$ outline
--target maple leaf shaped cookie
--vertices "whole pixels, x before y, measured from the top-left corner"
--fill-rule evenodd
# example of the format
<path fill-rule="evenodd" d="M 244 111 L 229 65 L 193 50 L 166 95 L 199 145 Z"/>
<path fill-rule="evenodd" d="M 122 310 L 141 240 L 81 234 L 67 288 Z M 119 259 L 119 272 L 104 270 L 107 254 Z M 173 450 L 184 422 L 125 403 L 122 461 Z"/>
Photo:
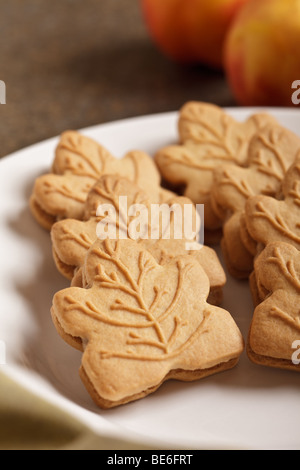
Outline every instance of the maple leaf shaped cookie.
<path fill-rule="evenodd" d="M 36 179 L 30 201 L 30 205 L 33 215 L 42 226 L 49 230 L 54 222 L 63 218 L 75 218 L 80 220 L 83 216 L 84 203 L 91 188 L 102 174 L 117 174 L 127 178 L 141 187 L 155 201 L 159 201 L 165 192 L 160 186 L 160 175 L 151 157 L 142 151 L 130 151 L 121 159 L 114 158 L 105 148 L 95 141 L 75 131 L 66 131 L 62 135 L 56 149 L 52 172 L 41 176 Z"/>
<path fill-rule="evenodd" d="M 90 191 L 85 204 L 84 215 L 84 220 L 66 219 L 55 223 L 52 228 L 51 234 L 53 253 L 57 268 L 64 276 L 72 280 L 72 285 L 83 286 L 82 269 L 86 254 L 91 245 L 97 240 L 97 232 L 98 224 L 105 221 L 103 215 L 99 214 L 98 208 L 108 204 L 114 209 L 116 217 L 112 219 L 113 228 L 117 228 L 116 238 L 131 238 L 129 231 L 130 224 L 135 218 L 128 214 L 130 208 L 140 204 L 147 209 L 150 217 L 151 211 L 151 202 L 148 195 L 128 180 L 114 175 L 107 175 L 100 178 Z M 165 226 L 158 231 L 156 239 L 151 238 L 151 217 L 145 221 L 146 225 L 145 229 L 141 228 L 142 235 L 147 232 L 147 239 L 141 238 L 137 241 L 152 254 L 159 264 L 163 264 L 178 255 L 188 254 L 194 257 L 201 265 L 209 278 L 210 286 L 209 303 L 218 304 L 222 301 L 223 287 L 226 281 L 225 273 L 215 251 L 211 247 L 197 245 L 197 250 L 189 249 L 188 242 L 196 243 L 196 236 L 191 241 L 186 238 L 175 239 L 176 232 L 173 227 L 177 220 L 174 212 L 170 212 L 170 217 Z M 196 220 L 195 208 L 193 204 L 188 198 L 180 197 L 173 197 L 164 204 L 165 208 L 176 208 L 183 214 L 188 204 L 192 208 L 190 212 L 194 221 Z M 122 205 L 124 195 L 126 204 Z M 181 219 L 180 217 L 180 229 L 182 230 Z"/>
<path fill-rule="evenodd" d="M 254 244 L 253 256 L 271 242 L 279 241 L 289 243 L 296 247 L 299 251 L 300 247 L 300 162 L 295 162 L 287 172 L 282 183 L 281 199 L 261 195 L 252 197 L 247 200 L 245 210 L 245 222 L 244 233 L 249 233 L 249 239 L 253 240 Z M 252 295 L 256 305 L 266 297 L 267 293 L 264 288 L 257 280 L 255 270 L 250 274 L 250 283 Z"/>
<path fill-rule="evenodd" d="M 132 240 L 98 241 L 89 249 L 84 266 L 88 288 L 71 287 L 57 293 L 53 298 L 52 317 L 58 331 L 67 342 L 83 351 L 80 375 L 87 389 L 96 403 L 103 408 L 108 408 L 141 398 L 156 390 L 166 380 L 172 378 L 188 381 L 195 380 L 232 367 L 236 364 L 243 349 L 243 339 L 235 322 L 227 311 L 208 304 L 206 300 L 209 290 L 209 281 L 200 265 L 190 256 L 177 257 L 163 266 L 159 265 L 149 253 Z"/>
<path fill-rule="evenodd" d="M 288 170 L 282 183 L 282 199 L 279 200 L 275 198 L 261 195 L 249 198 L 246 204 L 245 212 L 246 226 L 249 233 L 253 240 L 264 246 L 273 241 L 280 241 L 292 244 L 300 251 L 300 161 L 298 161 Z"/>
<path fill-rule="evenodd" d="M 260 284 L 264 287 L 266 294 L 265 298 L 255 309 L 248 338 L 247 351 L 249 357 L 254 363 L 275 367 L 300 371 L 300 364 L 293 364 L 293 345 L 300 337 L 300 252 L 290 244 L 282 242 L 273 242 L 268 244 L 255 261 L 255 272 Z"/>
<path fill-rule="evenodd" d="M 228 269 L 233 276 L 243 278 L 248 277 L 253 267 L 253 249 L 250 241 L 248 246 L 245 239 L 241 234 L 243 217 L 247 200 L 251 197 L 259 194 L 274 196 L 280 191 L 281 183 L 288 169 L 300 154 L 300 138 L 288 130 L 278 125 L 266 127 L 252 138 L 249 144 L 248 155 L 248 160 L 244 168 L 233 165 L 220 165 L 214 172 L 214 182 L 211 195 L 213 208 L 226 216 L 223 229 L 222 246 Z"/>
<path fill-rule="evenodd" d="M 267 124 L 276 123 L 275 119 L 266 113 L 262 113 L 251 116 L 244 122 L 238 122 L 216 105 L 198 102 L 187 102 L 180 111 L 178 125 L 179 131 L 180 145 L 173 145 L 165 147 L 159 150 L 155 157 L 156 162 L 164 179 L 174 185 L 185 185 L 184 195 L 190 198 L 194 203 L 205 204 L 205 227 L 207 231 L 207 241 L 211 237 L 213 232 L 221 227 L 220 219 L 214 211 L 211 205 L 210 194 L 213 181 L 213 171 L 218 164 L 230 163 L 240 166 L 246 162 L 248 143 L 252 135 Z"/>

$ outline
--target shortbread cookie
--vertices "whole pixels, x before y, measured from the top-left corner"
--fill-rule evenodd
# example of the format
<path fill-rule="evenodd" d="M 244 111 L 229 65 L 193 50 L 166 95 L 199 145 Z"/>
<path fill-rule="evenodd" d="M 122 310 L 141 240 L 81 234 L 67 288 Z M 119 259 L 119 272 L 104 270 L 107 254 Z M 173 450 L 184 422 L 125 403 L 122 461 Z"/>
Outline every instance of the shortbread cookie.
<path fill-rule="evenodd" d="M 256 241 L 252 238 L 248 230 L 245 211 L 240 214 L 239 221 L 239 226 L 240 228 L 239 235 L 243 244 L 247 249 L 247 253 L 251 253 L 252 257 L 256 256 L 258 250 L 258 246 Z M 247 201 L 246 204 L 247 206 Z"/>
<path fill-rule="evenodd" d="M 209 281 L 199 263 L 190 256 L 177 257 L 162 266 L 134 240 L 98 240 L 89 250 L 84 265 L 84 276 L 87 281 L 88 288 L 71 287 L 59 292 L 54 296 L 52 310 L 53 321 L 59 333 L 68 342 L 83 351 L 80 375 L 88 391 L 96 404 L 103 408 L 111 408 L 143 397 L 155 391 L 165 380 L 173 378 L 185 381 L 191 381 L 234 367 L 243 351 L 243 341 L 240 331 L 230 314 L 225 310 L 209 305 L 206 301 L 209 290 Z"/>
<path fill-rule="evenodd" d="M 281 200 L 267 196 L 254 196 L 249 198 L 246 204 L 245 213 L 245 224 L 244 233 L 249 233 L 249 237 L 255 242 L 255 251 L 254 255 L 258 254 L 265 246 L 272 242 L 278 241 L 290 243 L 300 251 L 300 162 L 296 161 L 287 172 L 282 183 Z M 267 294 L 261 285 L 257 281 L 257 277 L 254 272 L 251 276 L 251 291 L 255 302 L 257 303 L 263 300 Z"/>
<path fill-rule="evenodd" d="M 150 196 L 153 201 L 157 202 L 164 198 L 164 191 L 160 186 L 160 176 L 152 157 L 141 151 L 129 151 L 123 158 L 118 159 L 113 156 L 102 146 L 93 140 L 75 131 L 67 131 L 62 134 L 56 150 L 52 172 L 41 176 L 36 179 L 30 201 L 30 206 L 33 214 L 39 223 L 46 229 L 50 229 L 54 222 L 66 218 L 82 219 L 85 201 L 90 190 L 101 175 L 106 174 L 116 174 L 127 178 L 142 188 Z"/>
<path fill-rule="evenodd" d="M 254 241 L 265 246 L 271 242 L 280 241 L 292 244 L 300 251 L 300 161 L 293 164 L 286 174 L 282 183 L 282 200 L 271 197 L 261 195 L 249 198 L 246 203 L 245 216 L 247 230 Z"/>
<path fill-rule="evenodd" d="M 247 160 L 247 152 L 249 139 L 267 124 L 278 122 L 273 117 L 265 113 L 255 114 L 244 122 L 238 122 L 216 105 L 198 102 L 189 102 L 180 110 L 178 126 L 180 145 L 172 145 L 160 149 L 155 156 L 155 160 L 164 179 L 175 186 L 185 185 L 184 195 L 190 198 L 194 203 L 205 204 L 205 225 L 207 241 L 214 240 L 214 233 L 218 233 L 221 226 L 220 218 L 212 208 L 210 195 L 213 178 L 213 171 L 218 164 L 229 163 L 239 166 L 243 166 Z"/>
<path fill-rule="evenodd" d="M 255 273 L 255 270 L 253 270 L 249 276 L 249 287 L 251 292 L 253 304 L 255 308 L 261 302 L 263 301 L 266 295 L 268 295 L 268 293 L 262 297 L 261 298 L 260 293 L 258 288 L 258 284 Z"/>
<path fill-rule="evenodd" d="M 272 125 L 253 136 L 249 144 L 248 161 L 244 168 L 232 164 L 220 165 L 214 172 L 214 181 L 212 189 L 212 205 L 222 210 L 226 215 L 223 230 L 223 237 L 222 244 L 229 272 L 236 277 L 243 278 L 248 277 L 253 268 L 253 239 L 240 235 L 243 228 L 243 216 L 245 209 L 245 205 L 249 197 L 261 194 L 275 196 L 280 190 L 282 181 L 288 168 L 297 158 L 300 154 L 300 138 L 288 130 L 278 125 Z"/>
<path fill-rule="evenodd" d="M 256 307 L 250 329 L 247 347 L 248 356 L 255 363 L 272 367 L 295 370 L 300 372 L 300 365 L 293 362 L 295 342 L 300 339 L 300 252 L 290 244 L 279 242 L 274 242 L 267 245 L 255 261 L 255 272 L 260 285 L 262 285 L 267 293 L 264 300 Z"/>
<path fill-rule="evenodd" d="M 91 245 L 97 240 L 97 228 L 99 223 L 104 220 L 104 216 L 97 211 L 100 206 L 104 208 L 107 203 L 115 210 L 116 218 L 112 221 L 113 229 L 117 227 L 116 238 L 123 237 L 130 238 L 129 227 L 134 218 L 128 215 L 128 210 L 138 204 L 148 209 L 149 216 L 151 213 L 151 202 L 146 193 L 125 178 L 121 178 L 114 175 L 107 175 L 100 178 L 90 191 L 84 209 L 84 221 L 73 219 L 65 219 L 54 224 L 51 231 L 51 235 L 54 259 L 58 270 L 66 277 L 73 280 L 71 285 L 82 286 L 81 274 L 80 269 L 83 265 L 86 254 Z M 174 213 L 170 212 L 170 227 L 164 225 L 164 233 L 159 232 L 159 239 L 152 239 L 151 226 L 151 218 L 146 220 L 147 239 L 143 238 L 137 241 L 149 251 L 159 264 L 164 264 L 177 255 L 188 254 L 194 257 L 201 265 L 209 278 L 210 286 L 209 302 L 215 304 L 221 304 L 223 288 L 226 281 L 226 276 L 216 253 L 212 248 L 196 244 L 196 235 L 190 240 L 184 238 L 184 232 L 181 239 L 173 239 L 176 234 L 174 227 Z M 190 205 L 192 218 L 196 220 L 195 208 L 191 201 L 184 197 L 174 197 L 164 204 L 169 208 L 178 207 L 183 215 L 186 206 Z M 186 243 L 193 242 L 193 247 L 198 249 L 190 249 Z M 126 206 L 121 204 L 125 195 Z"/>

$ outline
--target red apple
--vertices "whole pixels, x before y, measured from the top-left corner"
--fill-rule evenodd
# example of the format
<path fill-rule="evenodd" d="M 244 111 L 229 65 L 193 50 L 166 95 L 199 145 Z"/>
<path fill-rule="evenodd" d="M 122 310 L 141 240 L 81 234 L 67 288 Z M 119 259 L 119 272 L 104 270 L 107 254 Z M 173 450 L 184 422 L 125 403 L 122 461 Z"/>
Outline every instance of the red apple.
<path fill-rule="evenodd" d="M 297 81 L 300 77 L 300 0 L 252 0 L 240 9 L 233 22 L 227 37 L 224 50 L 224 64 L 229 83 L 236 99 L 239 104 L 249 106 L 292 106 L 292 94 L 296 96 L 298 92 L 291 88 L 297 88 Z"/>
<path fill-rule="evenodd" d="M 153 39 L 163 53 L 172 59 L 179 62 L 194 63 L 198 62 L 219 68 L 222 68 L 222 53 L 224 38 L 233 18 L 241 6 L 250 0 L 141 0 L 142 7 L 146 23 Z"/>

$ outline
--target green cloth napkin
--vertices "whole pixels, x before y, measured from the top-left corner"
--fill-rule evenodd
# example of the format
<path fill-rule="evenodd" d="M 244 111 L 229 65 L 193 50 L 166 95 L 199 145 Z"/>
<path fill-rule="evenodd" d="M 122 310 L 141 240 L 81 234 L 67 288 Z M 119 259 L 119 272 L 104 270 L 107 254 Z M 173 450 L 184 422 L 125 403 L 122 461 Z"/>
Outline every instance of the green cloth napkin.
<path fill-rule="evenodd" d="M 76 419 L 40 398 L 32 394 L 8 378 L 4 373 L 0 373 L 0 450 L 123 450 L 125 449 L 136 450 L 150 449 L 148 447 L 132 442 L 98 436 Z"/>

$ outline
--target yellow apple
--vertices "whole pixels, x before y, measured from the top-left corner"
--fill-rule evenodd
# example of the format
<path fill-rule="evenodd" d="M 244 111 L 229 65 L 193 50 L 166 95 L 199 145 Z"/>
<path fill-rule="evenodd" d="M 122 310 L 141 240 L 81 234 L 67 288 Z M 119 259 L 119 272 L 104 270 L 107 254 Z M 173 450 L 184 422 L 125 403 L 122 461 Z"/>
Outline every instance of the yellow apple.
<path fill-rule="evenodd" d="M 300 80 L 300 0 L 252 0 L 240 9 L 235 18 L 228 33 L 224 49 L 224 65 L 229 84 L 238 103 L 247 106 L 292 106 L 292 96 L 298 93 L 292 88 L 297 88 L 297 80 Z"/>
<path fill-rule="evenodd" d="M 222 68 L 222 56 L 223 44 L 226 33 L 236 13 L 240 7 L 250 0 L 141 0 L 141 3 L 146 23 L 151 36 L 161 51 L 166 55 L 172 59 L 179 62 L 194 63 L 201 63 L 218 68 Z"/>

